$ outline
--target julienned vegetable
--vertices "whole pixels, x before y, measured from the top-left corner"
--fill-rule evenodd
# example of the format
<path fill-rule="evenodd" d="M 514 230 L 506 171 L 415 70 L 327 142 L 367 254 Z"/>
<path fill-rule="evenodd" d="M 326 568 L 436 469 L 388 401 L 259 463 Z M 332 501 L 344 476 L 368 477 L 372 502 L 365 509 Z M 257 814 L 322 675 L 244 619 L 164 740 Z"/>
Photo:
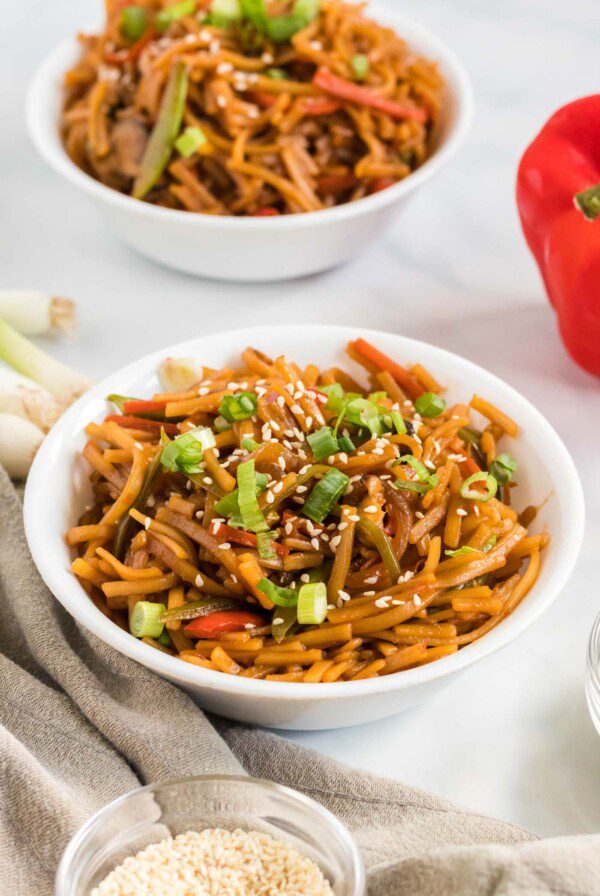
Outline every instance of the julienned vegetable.
<path fill-rule="evenodd" d="M 524 153 L 518 170 L 516 194 L 520 218 L 527 243 L 537 262 L 549 298 L 556 312 L 561 335 L 568 352 L 579 365 L 591 373 L 600 376 L 600 155 L 600 93 L 571 102 L 554 113 Z"/>
<path fill-rule="evenodd" d="M 51 296 L 43 292 L 27 290 L 0 290 L 0 317 L 22 334 L 28 336 L 42 335 L 54 331 L 59 331 L 70 335 L 74 333 L 76 324 L 74 303 L 69 299 Z"/>
<path fill-rule="evenodd" d="M 197 638 L 214 638 L 225 632 L 240 631 L 264 625 L 264 618 L 258 614 L 241 610 L 216 611 L 209 615 L 197 618 L 184 627 L 187 634 Z"/>
<path fill-rule="evenodd" d="M 416 122 L 423 123 L 427 120 L 427 112 L 423 107 L 408 103 L 400 103 L 376 93 L 368 88 L 343 79 L 333 74 L 328 68 L 320 67 L 312 79 L 314 85 L 329 94 L 354 103 L 372 108 L 393 118 L 403 120 L 411 120 Z"/>
<path fill-rule="evenodd" d="M 184 63 L 178 61 L 171 70 L 163 96 L 157 119 L 140 164 L 140 170 L 133 187 L 132 196 L 142 200 L 160 178 L 170 158 L 182 121 L 188 86 L 188 69 Z"/>

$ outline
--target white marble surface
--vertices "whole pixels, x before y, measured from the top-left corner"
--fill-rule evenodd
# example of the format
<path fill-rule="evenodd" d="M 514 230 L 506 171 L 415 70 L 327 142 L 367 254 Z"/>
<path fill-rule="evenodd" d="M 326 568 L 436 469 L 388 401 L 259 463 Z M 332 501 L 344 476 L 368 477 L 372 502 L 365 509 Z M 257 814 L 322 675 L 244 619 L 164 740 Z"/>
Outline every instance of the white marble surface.
<path fill-rule="evenodd" d="M 583 688 L 587 635 L 599 606 L 595 571 L 600 531 L 600 485 L 596 472 L 600 431 L 600 392 L 598 382 L 575 368 L 562 349 L 535 270 L 521 238 L 513 200 L 514 169 L 521 150 L 547 115 L 564 101 L 598 90 L 597 5 L 593 0 L 509 0 L 501 5 L 475 0 L 403 0 L 402 9 L 446 38 L 464 60 L 475 85 L 476 113 L 472 134 L 459 158 L 417 198 L 402 221 L 351 266 L 296 283 L 246 287 L 203 282 L 158 267 L 131 253 L 107 232 L 91 205 L 43 166 L 27 140 L 22 112 L 27 82 L 41 57 L 77 24 L 95 19 L 101 0 L 56 0 L 51 5 L 24 0 L 5 5 L 0 43 L 0 284 L 38 287 L 77 298 L 81 308 L 82 330 L 76 342 L 51 346 L 57 355 L 95 377 L 101 376 L 135 357 L 196 332 L 252 323 L 294 321 L 299 313 L 312 322 L 348 322 L 401 332 L 436 343 L 489 367 L 536 403 L 560 433 L 573 454 L 586 487 L 588 518 L 585 547 L 570 585 L 547 615 L 516 643 L 472 669 L 431 703 L 368 728 L 293 735 L 294 739 L 354 765 L 442 793 L 481 812 L 497 814 L 546 835 L 592 831 L 600 828 L 600 741 L 586 713 Z"/>

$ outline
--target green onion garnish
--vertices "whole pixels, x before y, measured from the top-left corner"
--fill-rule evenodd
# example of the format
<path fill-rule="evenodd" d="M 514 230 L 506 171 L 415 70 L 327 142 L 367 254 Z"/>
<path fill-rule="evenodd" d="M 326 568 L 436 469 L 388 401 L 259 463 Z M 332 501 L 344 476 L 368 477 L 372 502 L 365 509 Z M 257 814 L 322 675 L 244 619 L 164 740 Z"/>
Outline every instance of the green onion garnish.
<path fill-rule="evenodd" d="M 222 416 L 218 415 L 213 422 L 214 429 L 219 433 L 231 429 L 231 423 Z"/>
<path fill-rule="evenodd" d="M 398 434 L 406 434 L 407 430 L 406 424 L 400 412 L 396 411 L 392 411 L 389 416 L 391 417 L 392 422 L 395 429 Z"/>
<path fill-rule="evenodd" d="M 163 646 L 168 647 L 172 647 L 171 637 L 170 636 L 169 631 L 165 628 L 156 640 Z"/>
<path fill-rule="evenodd" d="M 349 477 L 337 469 L 332 469 L 316 484 L 304 505 L 302 513 L 319 524 L 324 520 L 333 505 L 343 494 L 349 482 Z"/>
<path fill-rule="evenodd" d="M 319 624 L 323 622 L 326 617 L 327 611 L 327 586 L 322 582 L 317 583 L 304 584 L 300 589 L 298 597 L 297 610 L 297 616 L 299 624 Z"/>
<path fill-rule="evenodd" d="M 482 548 L 481 547 L 482 552 L 486 553 L 494 546 L 497 541 L 497 536 L 494 534 L 492 534 L 485 543 Z"/>
<path fill-rule="evenodd" d="M 256 495 L 254 459 L 241 463 L 237 469 L 238 494 L 239 511 L 244 527 L 249 530 L 258 533 L 267 531 L 268 527 L 259 506 Z"/>
<path fill-rule="evenodd" d="M 265 75 L 270 78 L 276 80 L 287 80 L 288 78 L 287 74 L 283 69 L 275 67 L 271 67 L 265 71 Z"/>
<path fill-rule="evenodd" d="M 175 142 L 175 147 L 181 155 L 187 158 L 194 154 L 202 146 L 208 141 L 201 129 L 197 127 L 187 127 Z"/>
<path fill-rule="evenodd" d="M 262 578 L 258 583 L 257 588 L 271 600 L 275 604 L 282 607 L 290 607 L 294 606 L 298 603 L 299 593 L 295 589 L 281 587 L 276 585 L 266 578 Z"/>
<path fill-rule="evenodd" d="M 211 23 L 219 27 L 228 27 L 234 22 L 240 20 L 242 15 L 239 0 L 212 0 L 210 18 Z"/>
<path fill-rule="evenodd" d="M 433 475 L 428 482 L 398 480 L 393 484 L 397 488 L 413 491 L 419 494 L 424 494 L 427 492 L 437 484 L 438 480 L 437 476 Z"/>
<path fill-rule="evenodd" d="M 264 32 L 266 28 L 267 16 L 264 0 L 240 0 L 240 4 L 243 18 L 251 22 L 259 32 Z"/>
<path fill-rule="evenodd" d="M 365 79 L 368 72 L 369 65 L 367 56 L 364 54 L 356 54 L 352 59 L 352 68 L 355 79 L 361 81 Z"/>
<path fill-rule="evenodd" d="M 445 550 L 445 555 L 452 557 L 465 555 L 471 553 L 476 553 L 475 549 L 467 545 L 465 545 L 455 550 Z"/>
<path fill-rule="evenodd" d="M 355 451 L 356 447 L 352 440 L 349 436 L 342 436 L 338 438 L 338 451 L 340 452 L 351 453 Z"/>
<path fill-rule="evenodd" d="M 330 426 L 324 426 L 317 431 L 307 435 L 307 440 L 313 452 L 316 461 L 320 462 L 338 451 L 338 442 L 334 435 Z"/>
<path fill-rule="evenodd" d="M 467 478 L 463 483 L 460 490 L 460 495 L 465 499 L 478 501 L 485 503 L 491 499 L 496 493 L 498 486 L 497 480 L 488 472 L 480 471 Z M 479 490 L 471 489 L 470 486 L 476 482 L 481 482 L 486 486 L 487 490 L 485 493 Z"/>
<path fill-rule="evenodd" d="M 273 612 L 271 627 L 272 635 L 275 641 L 279 643 L 294 631 L 297 627 L 297 619 L 296 606 L 290 607 L 277 607 Z"/>
<path fill-rule="evenodd" d="M 342 386 L 338 383 L 328 385 L 321 386 L 321 391 L 325 392 L 328 396 L 328 400 L 325 406 L 326 410 L 338 415 L 342 410 L 344 406 L 344 392 Z"/>
<path fill-rule="evenodd" d="M 215 511 L 222 516 L 229 517 L 236 517 L 240 516 L 239 503 L 239 490 L 235 489 L 217 502 L 214 506 Z M 265 490 L 267 486 L 268 478 L 267 474 L 257 472 L 255 475 L 255 494 L 259 494 Z"/>
<path fill-rule="evenodd" d="M 122 35 L 130 41 L 136 41 L 140 39 L 146 31 L 147 23 L 146 10 L 142 7 L 133 5 L 127 7 L 122 10 L 120 21 L 120 30 Z"/>
<path fill-rule="evenodd" d="M 242 440 L 241 445 L 243 449 L 249 452 L 254 452 L 260 447 L 259 443 L 250 437 L 244 437 Z"/>
<path fill-rule="evenodd" d="M 204 451 L 216 445 L 215 437 L 211 429 L 207 427 L 198 427 L 178 436 L 164 447 L 161 454 L 161 463 L 164 468 L 172 471 L 184 473 L 189 475 L 199 473 L 201 469 L 200 465 L 203 458 Z"/>
<path fill-rule="evenodd" d="M 427 482 L 431 480 L 431 475 L 424 464 L 412 455 L 404 455 L 399 457 L 397 461 L 392 466 L 405 463 L 412 467 L 417 473 L 421 482 Z"/>
<path fill-rule="evenodd" d="M 345 413 L 346 419 L 358 426 L 368 428 L 374 438 L 382 434 L 383 428 L 378 409 L 373 403 L 364 398 L 358 397 L 348 402 Z"/>
<path fill-rule="evenodd" d="M 292 10 L 293 15 L 297 16 L 302 19 L 307 24 L 313 20 L 317 15 L 319 11 L 319 0 L 296 0 Z"/>
<path fill-rule="evenodd" d="M 446 405 L 446 401 L 436 394 L 431 392 L 426 392 L 418 397 L 415 402 L 415 410 L 422 416 L 432 418 L 438 417 L 442 412 Z"/>
<path fill-rule="evenodd" d="M 258 406 L 258 400 L 254 393 L 246 391 L 238 393 L 232 396 L 228 395 L 223 396 L 219 409 L 219 413 L 230 423 L 247 419 L 254 415 Z"/>
<path fill-rule="evenodd" d="M 131 614 L 129 624 L 131 634 L 138 638 L 146 637 L 157 638 L 163 633 L 164 623 L 158 620 L 166 609 L 165 604 L 146 601 L 139 601 L 135 606 Z"/>
<path fill-rule="evenodd" d="M 508 453 L 502 453 L 495 458 L 490 465 L 489 471 L 496 480 L 501 485 L 507 484 L 511 479 L 513 474 L 517 468 L 517 463 Z"/>
<path fill-rule="evenodd" d="M 292 36 L 305 27 L 306 23 L 304 19 L 292 14 L 293 15 L 284 15 L 269 17 L 266 26 L 266 35 L 275 43 L 282 43 L 288 41 Z"/>
<path fill-rule="evenodd" d="M 266 532 L 262 532 L 257 535 L 257 547 L 259 555 L 262 559 L 271 560 L 276 558 L 276 553 L 273 544 L 273 542 L 276 537 L 276 533 L 268 531 Z"/>
<path fill-rule="evenodd" d="M 183 0 L 181 2 L 165 8 L 160 11 L 156 17 L 155 25 L 158 31 L 163 32 L 167 30 L 172 23 L 178 19 L 188 15 L 192 15 L 196 10 L 196 0 Z"/>

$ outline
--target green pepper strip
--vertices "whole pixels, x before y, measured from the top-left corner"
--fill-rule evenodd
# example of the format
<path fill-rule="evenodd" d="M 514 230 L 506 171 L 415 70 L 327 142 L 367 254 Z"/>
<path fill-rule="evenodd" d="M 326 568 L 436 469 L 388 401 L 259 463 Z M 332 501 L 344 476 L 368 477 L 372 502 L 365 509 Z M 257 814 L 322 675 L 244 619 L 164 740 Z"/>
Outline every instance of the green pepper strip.
<path fill-rule="evenodd" d="M 157 119 L 140 164 L 140 170 L 133 187 L 132 196 L 137 199 L 143 199 L 160 178 L 172 154 L 174 143 L 178 135 L 183 117 L 188 85 L 188 71 L 186 65 L 178 61 L 171 71 L 163 96 Z"/>
<path fill-rule="evenodd" d="M 196 601 L 190 602 L 179 607 L 164 611 L 160 616 L 159 621 L 164 623 L 182 620 L 189 620 L 208 615 L 214 612 L 225 611 L 235 609 L 239 609 L 241 603 L 232 599 L 217 597 L 209 597 Z"/>
<path fill-rule="evenodd" d="M 364 517 L 359 515 L 359 520 L 356 524 L 357 529 L 361 531 L 367 538 L 377 549 L 385 566 L 392 585 L 396 584 L 402 573 L 401 569 L 393 550 L 391 542 L 383 530 L 374 523 Z M 337 516 L 341 516 L 341 510 L 338 506 L 334 506 L 330 511 L 330 513 Z"/>
<path fill-rule="evenodd" d="M 272 635 L 274 639 L 278 643 L 282 641 L 289 635 L 296 631 L 298 627 L 296 606 L 286 607 L 276 606 L 273 615 L 273 619 L 282 620 L 277 622 L 272 622 L 271 627 Z"/>
<path fill-rule="evenodd" d="M 147 466 L 139 493 L 136 499 L 132 504 L 132 508 L 142 512 L 147 500 L 151 493 L 157 478 L 162 469 L 161 460 L 162 453 L 160 450 Z M 113 543 L 113 553 L 118 559 L 122 560 L 125 552 L 125 546 L 129 539 L 131 531 L 135 524 L 131 516 L 127 513 L 122 518 L 118 524 Z"/>

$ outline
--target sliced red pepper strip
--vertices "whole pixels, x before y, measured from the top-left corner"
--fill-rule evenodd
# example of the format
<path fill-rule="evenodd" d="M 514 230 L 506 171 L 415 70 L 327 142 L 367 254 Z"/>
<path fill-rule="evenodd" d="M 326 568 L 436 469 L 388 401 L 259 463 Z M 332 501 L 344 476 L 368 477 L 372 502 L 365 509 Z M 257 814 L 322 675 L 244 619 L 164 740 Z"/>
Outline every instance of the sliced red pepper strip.
<path fill-rule="evenodd" d="M 341 109 L 343 104 L 328 97 L 309 97 L 304 99 L 302 105 L 305 116 L 310 117 L 314 117 L 331 114 Z"/>
<path fill-rule="evenodd" d="M 221 542 L 230 542 L 250 547 L 257 547 L 257 537 L 255 534 L 229 526 L 223 523 L 213 522 L 211 525 L 211 533 Z M 275 552 L 281 556 L 287 556 L 290 552 L 289 548 L 273 540 L 271 543 Z"/>
<path fill-rule="evenodd" d="M 368 361 L 375 365 L 378 369 L 387 371 L 393 376 L 401 387 L 413 400 L 425 392 L 424 388 L 412 374 L 396 362 L 391 359 L 362 338 L 359 338 L 351 343 L 354 350 Z"/>
<path fill-rule="evenodd" d="M 371 195 L 389 188 L 395 185 L 398 181 L 388 177 L 381 177 L 372 181 L 367 192 Z"/>
<path fill-rule="evenodd" d="M 316 178 L 316 185 L 318 192 L 326 194 L 338 194 L 353 188 L 358 185 L 359 181 L 357 177 L 352 173 L 336 174 L 323 175 Z"/>
<path fill-rule="evenodd" d="M 422 124 L 428 120 L 428 113 L 424 108 L 411 104 L 399 103 L 375 93 L 371 89 L 340 78 L 323 66 L 317 70 L 313 78 L 313 84 L 324 91 L 340 98 L 360 105 L 364 105 L 375 109 L 394 118 L 406 120 L 412 120 Z"/>
<path fill-rule="evenodd" d="M 157 401 L 153 400 L 135 400 L 125 401 L 123 404 L 123 410 L 124 414 L 140 414 L 162 412 L 166 407 L 167 401 L 166 399 Z"/>
<path fill-rule="evenodd" d="M 123 415 L 115 414 L 106 416 L 104 422 L 114 422 L 121 427 L 133 429 L 150 431 L 159 433 L 162 427 L 168 436 L 176 436 L 180 433 L 177 425 L 172 423 L 129 415 Z"/>
<path fill-rule="evenodd" d="M 137 59 L 145 47 L 157 36 L 155 31 L 151 29 L 134 43 L 132 46 L 116 51 L 104 51 L 104 60 L 110 64 L 122 64 L 128 61 Z"/>
<path fill-rule="evenodd" d="M 252 216 L 257 217 L 279 216 L 280 212 L 276 208 L 272 207 L 266 206 L 255 211 Z"/>
<path fill-rule="evenodd" d="M 481 472 L 481 468 L 474 459 L 469 456 L 467 456 L 465 460 L 460 462 L 458 466 L 462 475 L 465 479 L 468 478 L 475 473 Z"/>
<path fill-rule="evenodd" d="M 246 625 L 261 626 L 265 624 L 264 618 L 257 614 L 241 610 L 233 610 L 229 611 L 217 611 L 206 616 L 195 619 L 183 628 L 185 633 L 196 638 L 212 638 L 225 632 L 244 630 Z"/>
<path fill-rule="evenodd" d="M 277 101 L 277 96 L 273 94 L 253 92 L 248 94 L 249 99 L 262 108 L 271 108 Z"/>

